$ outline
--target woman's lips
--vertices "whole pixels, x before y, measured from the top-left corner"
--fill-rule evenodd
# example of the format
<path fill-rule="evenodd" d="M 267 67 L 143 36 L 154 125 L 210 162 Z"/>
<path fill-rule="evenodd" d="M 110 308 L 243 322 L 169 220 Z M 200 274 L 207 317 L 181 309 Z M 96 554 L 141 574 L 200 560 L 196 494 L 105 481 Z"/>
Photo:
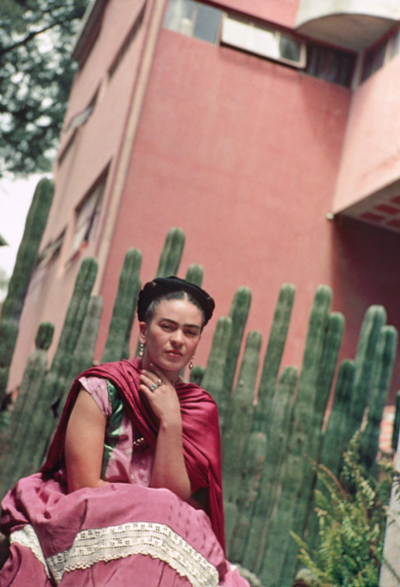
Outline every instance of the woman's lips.
<path fill-rule="evenodd" d="M 183 356 L 183 355 L 184 354 L 179 351 L 167 351 L 167 355 L 168 355 L 172 357 L 179 358 Z"/>

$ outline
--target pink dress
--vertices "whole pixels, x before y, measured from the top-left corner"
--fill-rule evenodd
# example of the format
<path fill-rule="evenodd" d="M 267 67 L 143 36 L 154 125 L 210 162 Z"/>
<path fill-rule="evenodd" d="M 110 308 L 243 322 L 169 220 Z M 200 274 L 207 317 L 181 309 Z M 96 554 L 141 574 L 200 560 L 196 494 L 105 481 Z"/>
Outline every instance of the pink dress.
<path fill-rule="evenodd" d="M 127 416 L 122 402 L 114 386 L 104 379 L 92 377 L 79 380 L 107 418 L 102 470 L 102 478 L 110 483 L 100 488 L 86 488 L 67 494 L 65 471 L 58 472 L 54 478 L 40 473 L 20 480 L 4 499 L 2 505 L 2 530 L 10 532 L 11 554 L 0 575 L 0 587 L 15 587 L 60 585 L 64 587 L 147 587 L 166 586 L 219 587 L 249 587 L 247 583 L 226 559 L 205 512 L 194 508 L 166 489 L 149 488 L 154 455 L 153 451 L 140 437 Z"/>

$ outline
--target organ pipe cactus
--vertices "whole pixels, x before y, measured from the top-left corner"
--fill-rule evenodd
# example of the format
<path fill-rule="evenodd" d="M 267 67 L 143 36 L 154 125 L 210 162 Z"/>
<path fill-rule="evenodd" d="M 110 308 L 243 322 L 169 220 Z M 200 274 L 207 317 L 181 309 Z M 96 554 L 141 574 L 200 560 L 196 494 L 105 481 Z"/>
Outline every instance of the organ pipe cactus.
<path fill-rule="evenodd" d="M 51 180 L 44 178 L 39 181 L 36 187 L 31 205 L 26 220 L 24 232 L 18 252 L 13 272 L 9 282 L 7 295 L 3 303 L 0 322 L 0 408 L 2 404 L 6 394 L 9 371 L 18 333 L 18 326 L 31 276 L 34 269 L 40 244 L 47 220 L 53 197 L 54 185 Z"/>
<path fill-rule="evenodd" d="M 305 516 L 308 504 L 304 489 L 304 484 L 309 477 L 309 470 L 311 465 L 305 457 L 309 452 L 312 441 L 313 408 L 316 397 L 316 387 L 323 350 L 331 298 L 331 293 L 328 287 L 320 286 L 317 291 L 310 317 L 309 327 L 303 359 L 303 363 L 294 410 L 293 421 L 288 443 L 288 450 L 285 469 L 282 482 L 282 490 L 272 525 L 274 540 L 270 540 L 266 549 L 260 577 L 262 581 L 265 576 L 270 583 L 279 585 L 281 575 L 284 571 L 285 559 L 286 552 L 290 538 L 289 532 L 297 516 Z"/>
<path fill-rule="evenodd" d="M 272 399 L 275 393 L 278 376 L 286 341 L 295 295 L 295 287 L 291 284 L 283 284 L 280 291 L 270 332 L 267 349 L 264 360 L 263 369 L 258 394 L 258 402 L 254 425 L 254 430 L 258 430 L 267 432 Z"/>
<path fill-rule="evenodd" d="M 220 317 L 217 323 L 213 338 L 212 346 L 208 360 L 206 370 L 202 380 L 202 385 L 212 396 L 217 403 L 219 408 L 220 422 L 224 417 L 224 409 L 226 409 L 226 399 L 224 395 L 225 390 L 224 385 L 224 381 L 225 363 L 229 344 L 232 325 L 232 320 L 228 317 Z"/>
<path fill-rule="evenodd" d="M 294 396 L 298 378 L 296 368 L 288 366 L 284 369 L 281 375 L 276 396 L 271 406 L 271 420 L 273 424 L 268 431 L 268 451 L 262 473 L 258 497 L 255 501 L 247 540 L 242 553 L 237 553 L 240 562 L 247 568 L 258 574 L 262 564 L 264 549 L 268 538 L 272 512 L 277 501 L 281 478 L 286 456 L 288 440 L 291 424 Z"/>
<path fill-rule="evenodd" d="M 139 275 L 142 257 L 141 252 L 135 249 L 129 249 L 126 253 L 119 281 L 119 285 L 116 297 L 107 339 L 101 361 L 103 363 L 120 360 L 126 355 L 126 345 L 129 340 L 134 317 L 138 294 L 140 289 L 140 284 Z"/>
<path fill-rule="evenodd" d="M 91 292 L 97 272 L 97 261 L 92 258 L 85 258 L 82 263 L 77 277 L 73 294 L 68 309 L 59 341 L 51 366 L 44 379 L 42 390 L 35 411 L 29 425 L 29 435 L 25 445 L 24 452 L 30 465 L 30 472 L 37 470 L 42 463 L 51 437 L 58 422 L 70 385 L 76 374 L 71 374 L 72 357 L 79 338 L 84 319 L 86 315 Z"/>
<path fill-rule="evenodd" d="M 248 334 L 236 386 L 232 389 L 250 305 L 251 292 L 246 288 L 238 288 L 229 315 L 218 320 L 206 369 L 197 365 L 191 373 L 191 380 L 199 383 L 213 395 L 219 405 L 222 433 L 226 528 L 228 554 L 239 565 L 259 574 L 265 587 L 290 587 L 296 566 L 296 546 L 288 534 L 295 529 L 304 540 L 307 517 L 313 506 L 312 490 L 314 478 L 311 460 L 318 461 L 339 472 L 341 454 L 354 428 L 359 426 L 369 398 L 370 420 L 365 430 L 365 447 L 376 446 L 380 413 L 389 384 L 397 336 L 391 327 L 384 327 L 385 318 L 384 309 L 375 306 L 368 310 L 361 333 L 356 361 L 344 360 L 338 371 L 333 404 L 325 433 L 322 432 L 326 405 L 333 379 L 343 330 L 343 317 L 336 313 L 329 314 L 331 291 L 325 287 L 318 288 L 311 314 L 300 378 L 295 367 L 285 367 L 279 376 L 294 299 L 294 286 L 284 283 L 279 295 L 264 360 L 258 393 L 254 393 L 258 376 L 261 333 L 252 331 Z M 39 467 L 71 382 L 79 371 L 91 364 L 102 300 L 94 296 L 88 305 L 96 268 L 90 260 L 84 260 L 57 350 L 52 365 L 43 382 L 29 420 L 24 416 L 24 444 L 16 461 L 30 464 L 23 470 L 18 468 L 18 475 L 29 473 Z M 133 316 L 132 307 L 121 307 L 133 299 L 131 285 L 139 280 L 138 257 L 129 252 L 126 261 L 126 274 L 121 276 L 115 311 L 115 323 L 110 325 L 108 349 L 118 348 L 118 354 L 125 347 Z M 184 235 L 180 229 L 172 229 L 166 239 L 157 274 L 163 276 L 177 273 L 183 249 Z M 201 286 L 203 273 L 200 266 L 189 266 L 187 279 Z M 314 517 L 308 521 L 307 533 L 312 544 Z M 378 345 L 382 350 L 377 351 L 378 337 L 387 342 Z M 253 404 L 254 395 L 258 398 L 257 406 Z"/>
<path fill-rule="evenodd" d="M 202 286 L 203 276 L 203 267 L 199 265 L 195 264 L 191 264 L 188 268 L 186 276 L 186 280 L 190 282 L 195 284 L 200 287 Z"/>
<path fill-rule="evenodd" d="M 230 308 L 229 316 L 232 321 L 232 327 L 225 367 L 224 382 L 225 387 L 228 392 L 232 389 L 236 368 L 241 346 L 244 330 L 247 320 L 251 302 L 251 290 L 247 287 L 240 287 L 236 292 Z"/>
<path fill-rule="evenodd" d="M 243 458 L 247 440 L 251 431 L 254 409 L 253 401 L 258 368 L 261 343 L 261 333 L 257 331 L 252 331 L 248 335 L 244 354 L 236 386 L 230 402 L 230 409 L 225 424 L 225 432 L 222 437 L 223 441 L 222 448 L 223 477 L 224 485 L 224 495 L 225 501 L 235 501 L 241 478 Z"/>
<path fill-rule="evenodd" d="M 171 228 L 168 233 L 166 239 L 160 258 L 156 276 L 159 277 L 167 277 L 171 275 L 175 275 L 178 271 L 182 256 L 185 240 L 185 234 L 183 230 L 179 228 Z"/>
<path fill-rule="evenodd" d="M 52 341 L 54 326 L 50 323 L 42 323 L 39 327 L 35 342 L 37 348 L 30 356 L 27 363 L 14 408 L 11 414 L 9 427 L 7 433 L 3 436 L 0 451 L 0 496 L 2 497 L 19 478 L 25 474 L 30 467 L 23 440 L 29 436 L 29 424 L 33 414 L 37 413 L 37 406 L 48 362 L 47 351 Z"/>
<path fill-rule="evenodd" d="M 361 461 L 368 471 L 372 472 L 376 464 L 376 458 L 379 448 L 379 441 L 380 425 L 387 400 L 388 391 L 392 373 L 393 364 L 395 359 L 397 346 L 397 332 L 392 326 L 385 326 L 381 330 L 374 362 L 374 373 L 371 397 L 369 404 L 367 424 L 361 436 L 360 447 L 360 455 Z"/>
<path fill-rule="evenodd" d="M 99 294 L 91 297 L 88 304 L 87 311 L 78 340 L 72 359 L 70 372 L 72 379 L 87 369 L 93 366 L 96 342 L 100 324 L 100 321 L 103 309 L 103 299 Z"/>
<path fill-rule="evenodd" d="M 381 328 L 386 323 L 386 313 L 383 307 L 375 305 L 370 307 L 367 311 L 364 319 L 360 335 L 356 358 L 354 381 L 350 409 L 350 419 L 345 442 L 347 446 L 351 439 L 359 428 L 369 399 L 374 360 Z"/>

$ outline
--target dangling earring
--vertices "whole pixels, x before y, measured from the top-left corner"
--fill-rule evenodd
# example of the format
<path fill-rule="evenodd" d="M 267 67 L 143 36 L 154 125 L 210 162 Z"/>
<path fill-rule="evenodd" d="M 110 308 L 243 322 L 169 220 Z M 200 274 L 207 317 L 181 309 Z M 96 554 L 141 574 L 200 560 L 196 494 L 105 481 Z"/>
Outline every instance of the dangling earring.
<path fill-rule="evenodd" d="M 194 354 L 190 361 L 188 366 L 190 370 L 192 370 L 194 366 L 193 364 Z"/>
<path fill-rule="evenodd" d="M 142 343 L 140 343 L 139 354 L 138 352 L 139 357 L 143 357 L 144 353 L 144 344 Z"/>

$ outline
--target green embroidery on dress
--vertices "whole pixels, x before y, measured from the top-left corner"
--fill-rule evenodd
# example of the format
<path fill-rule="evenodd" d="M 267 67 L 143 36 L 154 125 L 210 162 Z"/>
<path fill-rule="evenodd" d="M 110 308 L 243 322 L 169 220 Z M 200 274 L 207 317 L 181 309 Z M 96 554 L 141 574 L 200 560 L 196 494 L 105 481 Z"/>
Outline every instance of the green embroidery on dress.
<path fill-rule="evenodd" d="M 113 451 L 117 445 L 122 432 L 122 421 L 124 413 L 124 407 L 123 402 L 115 387 L 111 382 L 106 380 L 109 399 L 111 406 L 111 415 L 107 421 L 105 433 L 104 447 L 101 478 L 104 480 L 108 465 Z"/>

